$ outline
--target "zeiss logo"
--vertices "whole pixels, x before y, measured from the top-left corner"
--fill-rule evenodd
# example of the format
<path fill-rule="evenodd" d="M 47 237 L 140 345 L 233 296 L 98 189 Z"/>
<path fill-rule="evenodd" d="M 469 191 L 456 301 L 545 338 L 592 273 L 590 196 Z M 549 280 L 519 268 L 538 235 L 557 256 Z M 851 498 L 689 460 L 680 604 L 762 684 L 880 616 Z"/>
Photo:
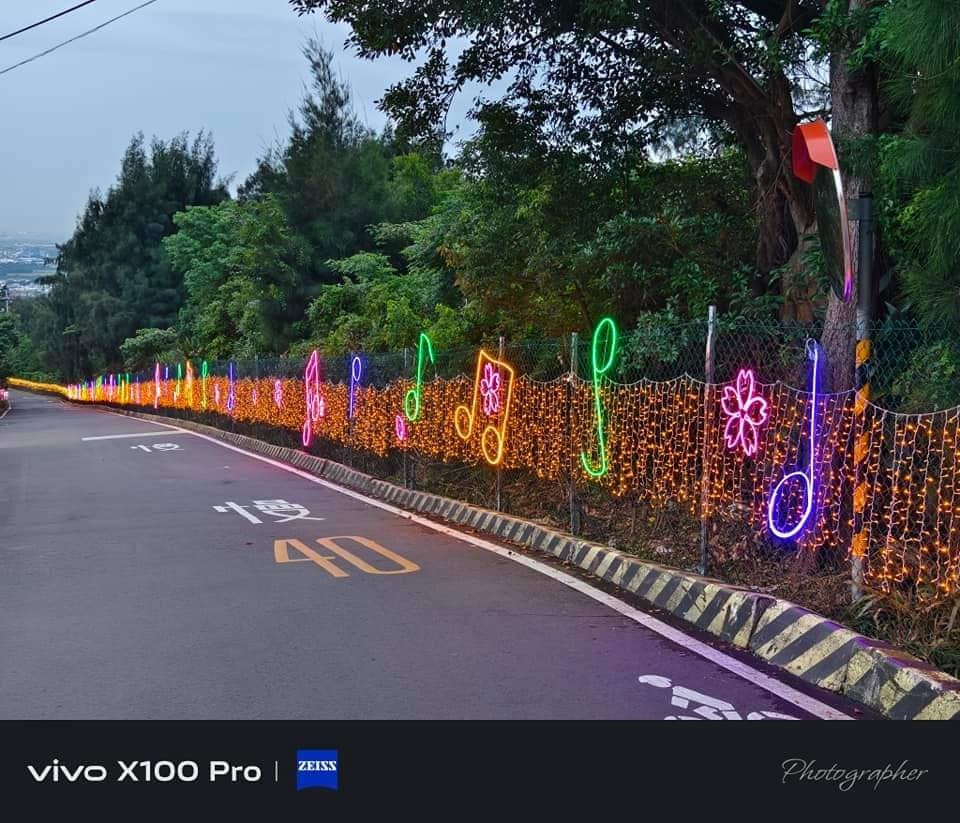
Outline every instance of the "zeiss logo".
<path fill-rule="evenodd" d="M 297 750 L 297 791 L 308 788 L 323 788 L 335 791 L 339 789 L 338 775 L 339 777 L 338 750 Z"/>

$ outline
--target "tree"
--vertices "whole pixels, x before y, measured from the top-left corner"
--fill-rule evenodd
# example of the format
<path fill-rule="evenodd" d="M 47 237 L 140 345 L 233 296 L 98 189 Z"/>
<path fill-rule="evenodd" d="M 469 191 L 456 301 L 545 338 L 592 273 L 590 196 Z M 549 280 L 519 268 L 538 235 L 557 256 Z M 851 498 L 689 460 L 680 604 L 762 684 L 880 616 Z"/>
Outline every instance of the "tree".
<path fill-rule="evenodd" d="M 228 197 L 224 181 L 217 181 L 213 144 L 209 137 L 201 133 L 191 143 L 185 134 L 166 142 L 156 139 L 147 148 L 142 134 L 134 137 L 124 155 L 117 181 L 105 195 L 93 192 L 71 238 L 60 248 L 57 275 L 49 280 L 50 293 L 39 299 L 42 305 L 27 332 L 41 354 L 44 368 L 71 380 L 120 366 L 119 345 L 139 328 L 167 328 L 175 322 L 183 296 L 182 277 L 170 268 L 161 248 L 161 241 L 176 230 L 172 216 L 190 205 L 212 205 Z"/>
<path fill-rule="evenodd" d="M 178 232 L 164 240 L 163 247 L 174 270 L 182 274 L 186 295 L 179 317 L 181 346 L 191 353 L 212 357 L 247 357 L 284 352 L 298 333 L 298 323 L 302 318 L 306 295 L 300 270 L 306 263 L 307 255 L 302 240 L 290 230 L 277 197 L 268 195 L 259 200 L 227 201 L 215 207 L 193 207 L 174 216 Z"/>
<path fill-rule="evenodd" d="M 9 312 L 0 313 L 0 385 L 12 373 L 13 367 L 14 352 L 19 342 L 19 333 L 15 316 Z"/>
<path fill-rule="evenodd" d="M 291 229 L 304 238 L 310 251 L 309 266 L 304 274 L 309 282 L 337 282 L 338 276 L 326 264 L 326 260 L 344 257 L 358 251 L 371 251 L 375 247 L 367 229 L 370 225 L 395 218 L 390 212 L 387 189 L 395 147 L 390 132 L 377 136 L 361 123 L 353 109 L 348 86 L 336 76 L 332 53 L 311 39 L 303 50 L 310 67 L 311 84 L 297 111 L 289 115 L 291 133 L 285 144 L 276 146 L 261 159 L 255 172 L 239 189 L 240 200 L 255 200 L 271 195 L 278 199 Z"/>
<path fill-rule="evenodd" d="M 150 328 L 138 330 L 134 336 L 125 340 L 120 346 L 120 351 L 125 369 L 129 371 L 141 371 L 149 369 L 156 362 L 179 359 L 178 342 L 178 335 L 175 328 L 163 329 Z"/>
<path fill-rule="evenodd" d="M 825 16 L 849 35 L 831 57 L 833 99 L 842 99 L 834 122 L 839 132 L 856 138 L 867 126 L 863 102 L 869 83 L 846 71 L 846 59 L 861 32 L 853 21 L 869 0 L 637 0 L 501 0 L 481 4 L 470 0 L 397 0 L 388 4 L 341 0 L 290 0 L 300 14 L 321 10 L 332 20 L 351 25 L 351 42 L 362 56 L 400 55 L 411 61 L 425 55 L 416 71 L 387 90 L 382 104 L 408 134 L 435 134 L 452 97 L 471 81 L 487 83 L 509 76 L 509 91 L 501 101 L 478 100 L 475 112 L 485 129 L 509 142 L 518 129 L 537 128 L 554 144 L 575 147 L 601 163 L 631 147 L 654 147 L 668 134 L 736 141 L 743 149 L 754 178 L 758 226 L 753 287 L 757 295 L 766 292 L 773 273 L 788 271 L 800 239 L 814 224 L 811 193 L 791 175 L 790 150 L 792 129 L 802 118 L 829 112 L 827 74 L 808 31 Z M 851 309 L 830 296 L 825 334 L 833 361 L 852 361 L 853 329 Z M 451 62 L 447 43 L 458 37 L 471 41 Z"/>
<path fill-rule="evenodd" d="M 904 195 L 897 214 L 897 252 L 905 290 L 923 321 L 935 327 L 960 324 L 960 92 L 960 5 L 942 0 L 901 0 L 885 8 L 880 18 L 875 39 L 889 79 L 884 91 L 904 122 L 903 132 L 884 141 L 881 174 L 897 183 Z"/>

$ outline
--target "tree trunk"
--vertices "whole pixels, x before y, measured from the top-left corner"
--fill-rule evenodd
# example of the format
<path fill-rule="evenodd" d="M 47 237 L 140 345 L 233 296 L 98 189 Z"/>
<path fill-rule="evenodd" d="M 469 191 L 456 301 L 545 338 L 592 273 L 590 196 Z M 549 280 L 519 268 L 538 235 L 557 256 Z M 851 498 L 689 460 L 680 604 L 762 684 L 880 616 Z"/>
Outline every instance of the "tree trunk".
<path fill-rule="evenodd" d="M 770 275 L 774 270 L 786 265 L 795 253 L 803 230 L 813 222 L 813 199 L 809 187 L 793 178 L 791 162 L 792 132 L 797 120 L 794 110 L 790 85 L 783 73 L 776 73 L 769 78 L 765 97 L 753 99 L 743 106 L 732 106 L 728 113 L 728 121 L 743 146 L 756 183 L 758 223 L 758 240 L 753 291 L 758 296 L 770 292 Z"/>
<path fill-rule="evenodd" d="M 831 56 L 832 135 L 837 144 L 877 133 L 879 107 L 876 74 L 871 68 L 852 70 L 849 66 L 849 59 L 856 42 L 849 42 Z M 849 303 L 845 303 L 830 292 L 822 339 L 830 371 L 828 386 L 830 391 L 844 391 L 853 388 L 856 338 L 856 313 L 858 290 L 855 281 L 854 293 Z M 841 156 L 841 172 L 845 196 L 849 202 L 868 190 L 866 181 L 846 167 Z M 858 274 L 859 247 L 857 224 L 851 220 L 851 255 L 855 270 Z M 851 14 L 867 5 L 870 0 L 848 0 L 848 9 Z"/>

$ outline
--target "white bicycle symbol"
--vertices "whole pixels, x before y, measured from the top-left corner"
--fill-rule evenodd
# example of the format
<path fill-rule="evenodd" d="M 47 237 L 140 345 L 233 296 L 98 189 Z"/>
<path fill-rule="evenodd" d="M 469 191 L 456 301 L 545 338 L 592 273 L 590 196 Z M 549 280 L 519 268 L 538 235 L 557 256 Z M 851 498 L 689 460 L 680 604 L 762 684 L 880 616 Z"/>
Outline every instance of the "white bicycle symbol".
<path fill-rule="evenodd" d="M 664 720 L 743 720 L 741 713 L 730 703 L 681 686 L 674 686 L 669 678 L 656 675 L 645 675 L 638 678 L 640 683 L 663 689 L 671 689 L 671 704 L 680 709 L 690 710 L 691 705 L 698 704 L 691 714 L 667 715 Z M 798 720 L 799 718 L 777 712 L 767 711 L 753 711 L 746 714 L 746 720 Z"/>

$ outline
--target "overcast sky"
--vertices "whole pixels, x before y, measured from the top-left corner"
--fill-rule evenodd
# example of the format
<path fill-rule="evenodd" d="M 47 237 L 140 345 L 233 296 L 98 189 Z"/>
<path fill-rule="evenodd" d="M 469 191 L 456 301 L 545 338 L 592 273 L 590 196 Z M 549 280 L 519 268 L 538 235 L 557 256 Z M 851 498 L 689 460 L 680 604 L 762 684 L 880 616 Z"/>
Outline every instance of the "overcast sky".
<path fill-rule="evenodd" d="M 214 136 L 221 175 L 235 175 L 235 184 L 252 171 L 265 146 L 287 133 L 286 113 L 298 103 L 308 72 L 299 48 L 313 32 L 336 53 L 339 70 L 352 89 L 357 110 L 370 126 L 379 129 L 385 122 L 375 103 L 389 83 L 410 70 L 401 60 L 362 61 L 343 48 L 348 29 L 333 25 L 316 15 L 298 18 L 285 0 L 160 0 L 152 5 L 50 55 L 0 77 L 0 233 L 39 232 L 58 242 L 68 238 L 92 188 L 105 189 L 115 180 L 123 152 L 135 131 L 168 139 L 182 131 L 211 130 Z M 83 9 L 0 44 L 0 70 L 33 55 L 140 4 L 141 0 L 98 0 Z M 77 0 L 0 0 L 0 36 L 76 4 Z M 461 98 L 451 114 L 450 127 L 462 123 L 471 99 Z"/>

